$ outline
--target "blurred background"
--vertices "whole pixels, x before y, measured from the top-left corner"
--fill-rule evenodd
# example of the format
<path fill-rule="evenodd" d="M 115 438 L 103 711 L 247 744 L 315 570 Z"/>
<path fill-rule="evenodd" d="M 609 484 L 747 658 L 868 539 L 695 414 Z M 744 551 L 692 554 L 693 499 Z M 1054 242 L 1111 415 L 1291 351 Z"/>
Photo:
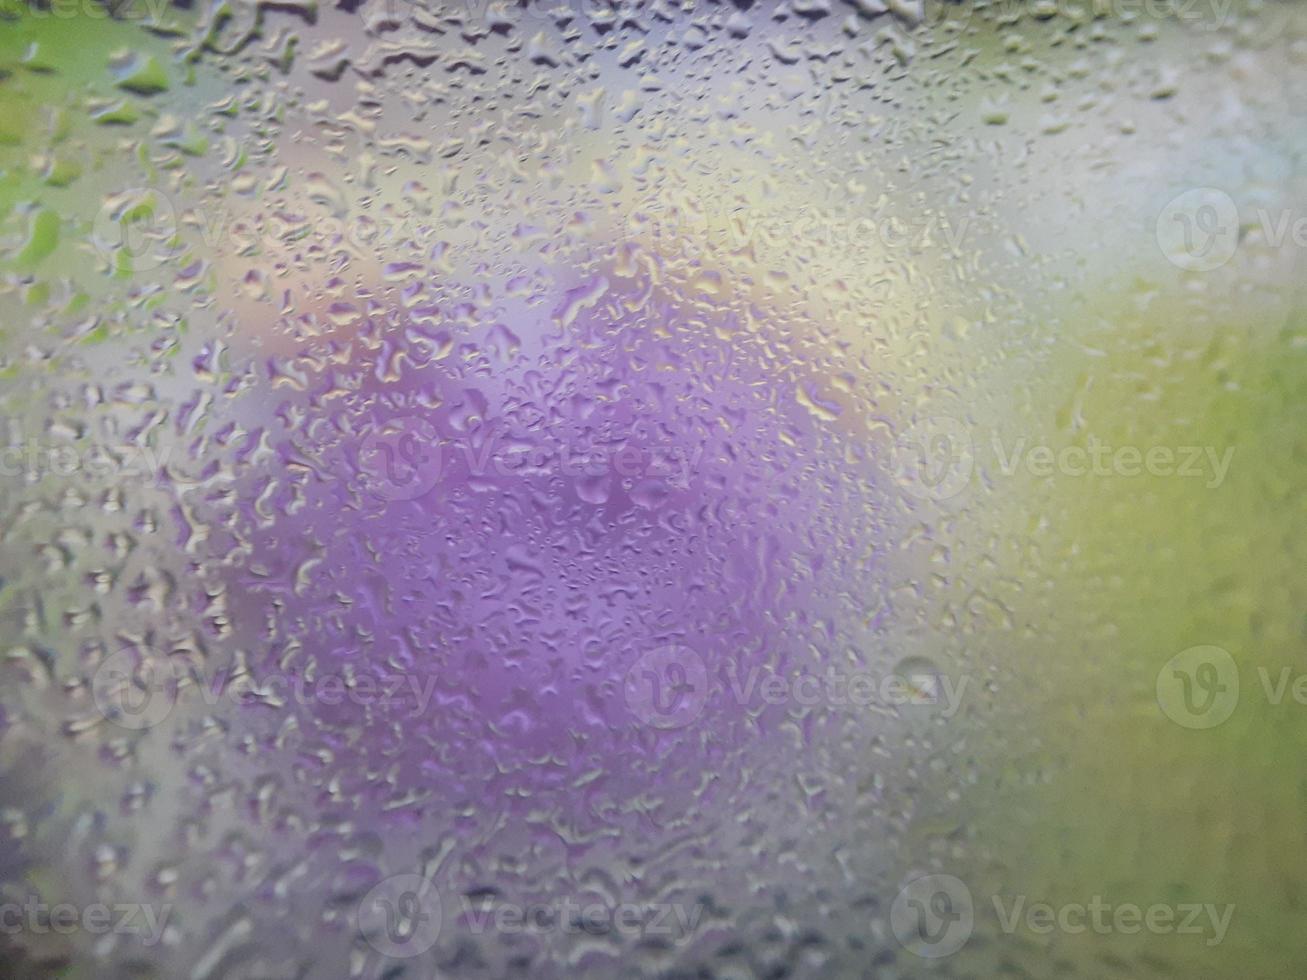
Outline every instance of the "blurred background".
<path fill-rule="evenodd" d="M 18 978 L 869 977 L 1287 978 L 1301 976 L 1307 726 L 1307 260 L 1307 8 L 1239 0 L 798 0 L 720 3 L 54 0 L 0 0 L 0 975 Z"/>

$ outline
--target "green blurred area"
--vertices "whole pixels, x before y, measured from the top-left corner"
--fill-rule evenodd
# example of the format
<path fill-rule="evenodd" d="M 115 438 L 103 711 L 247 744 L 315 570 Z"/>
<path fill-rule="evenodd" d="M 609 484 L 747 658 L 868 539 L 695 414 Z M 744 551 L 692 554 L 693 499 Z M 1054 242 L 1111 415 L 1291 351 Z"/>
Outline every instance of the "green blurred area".
<path fill-rule="evenodd" d="M 1266 683 L 1307 675 L 1307 436 L 1300 422 L 1307 399 L 1307 313 L 1223 319 L 1197 328 L 1193 299 L 1140 299 L 1126 286 L 1077 319 L 1070 345 L 1097 352 L 1093 358 L 1067 358 L 1047 389 L 1052 412 L 1015 430 L 1035 444 L 1085 446 L 1089 432 L 1111 446 L 1232 448 L 1226 479 L 1148 475 L 1029 477 L 1008 486 L 1042 554 L 1019 571 L 1027 587 L 1018 596 L 1010 648 L 994 651 L 1009 717 L 974 746 L 984 778 L 960 821 L 986 860 L 972 869 L 978 923 L 995 924 L 992 896 L 1025 895 L 1029 902 L 1084 903 L 1097 895 L 1116 905 L 1203 903 L 1235 906 L 1229 933 L 1211 947 L 1202 935 L 1020 933 L 1032 956 L 1095 964 L 1101 977 L 1128 977 L 1135 957 L 1188 966 L 1194 977 L 1290 978 L 1307 962 L 1307 934 L 1300 927 L 1307 856 L 1302 839 L 1307 783 L 1300 760 L 1307 747 L 1307 706 L 1289 695 L 1273 704 Z M 1200 644 L 1223 648 L 1238 664 L 1239 700 L 1230 718 L 1210 730 L 1187 729 L 1167 716 L 1157 698 L 1158 673 L 1173 655 Z"/>

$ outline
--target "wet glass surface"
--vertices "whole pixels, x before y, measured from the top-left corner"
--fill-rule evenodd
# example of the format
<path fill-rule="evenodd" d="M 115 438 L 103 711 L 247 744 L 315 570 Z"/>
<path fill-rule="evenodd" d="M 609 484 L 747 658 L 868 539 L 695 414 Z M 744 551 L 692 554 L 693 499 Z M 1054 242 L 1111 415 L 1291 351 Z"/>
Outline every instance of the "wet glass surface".
<path fill-rule="evenodd" d="M 1307 7 L 1239 0 L 788 0 L 777 3 L 418 2 L 0 0 L 0 921 L 0 977 L 255 980 L 443 978 L 1294 978 L 1302 975 L 1303 749 L 1307 742 L 1307 293 Z"/>

